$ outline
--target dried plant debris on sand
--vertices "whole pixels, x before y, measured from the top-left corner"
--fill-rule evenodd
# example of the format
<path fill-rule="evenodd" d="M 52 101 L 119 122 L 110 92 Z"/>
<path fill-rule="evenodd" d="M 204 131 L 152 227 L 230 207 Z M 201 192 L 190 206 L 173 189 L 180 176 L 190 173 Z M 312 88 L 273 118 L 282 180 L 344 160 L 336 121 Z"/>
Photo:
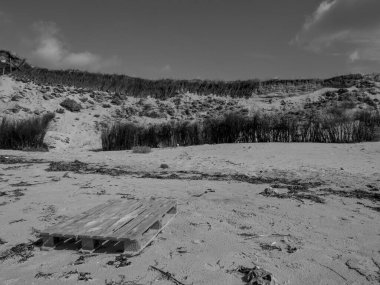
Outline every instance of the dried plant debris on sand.
<path fill-rule="evenodd" d="M 274 279 L 272 274 L 269 272 L 257 266 L 252 267 L 254 268 L 243 267 L 245 266 L 241 266 L 236 270 L 240 273 L 244 274 L 243 278 L 241 279 L 248 285 L 269 285 L 273 284 Z"/>
<path fill-rule="evenodd" d="M 90 272 L 80 272 L 76 269 L 74 270 L 65 272 L 61 275 L 58 277 L 61 278 L 67 279 L 71 278 L 76 275 L 78 281 L 89 281 L 93 279 Z"/>
<path fill-rule="evenodd" d="M 94 173 L 114 176 L 123 175 L 134 174 L 133 172 L 129 172 L 118 169 L 95 166 L 76 160 L 72 162 L 51 162 L 48 169 L 45 170 L 50 171 L 71 171 L 75 173 L 88 174 L 94 174 Z"/>
<path fill-rule="evenodd" d="M 295 199 L 299 201 L 303 202 L 303 200 L 310 200 L 315 202 L 316 203 L 325 203 L 325 200 L 322 198 L 317 196 L 317 195 L 311 193 L 307 193 L 303 192 L 306 190 L 297 191 L 299 190 L 289 190 L 288 192 L 284 193 L 280 193 L 276 190 L 271 187 L 270 187 L 268 188 L 267 188 L 262 192 L 260 194 L 266 197 L 274 197 L 282 199 Z"/>
<path fill-rule="evenodd" d="M 11 198 L 16 198 L 16 200 L 20 199 L 17 197 L 25 196 L 24 191 L 28 190 L 24 188 L 24 189 L 19 188 L 17 189 L 16 189 L 8 191 L 0 191 L 0 197 L 3 196 L 5 196 Z"/>
<path fill-rule="evenodd" d="M 44 163 L 46 162 L 41 159 L 27 159 L 22 157 L 7 155 L 8 156 L 2 155 L 0 155 L 0 164 L 17 164 L 36 163 Z"/>
<path fill-rule="evenodd" d="M 4 261 L 8 259 L 18 259 L 18 262 L 21 263 L 26 261 L 30 258 L 34 256 L 34 253 L 35 245 L 38 245 L 38 242 L 31 242 L 27 243 L 21 243 L 14 246 L 9 249 L 5 250 L 4 252 L 0 253 L 0 261 Z"/>
<path fill-rule="evenodd" d="M 353 190 L 337 190 L 330 188 L 319 188 L 312 192 L 308 190 L 308 187 L 304 187 L 300 185 L 289 185 L 285 186 L 277 185 L 272 185 L 272 187 L 268 187 L 262 192 L 260 194 L 267 197 L 274 197 L 282 199 L 295 199 L 303 202 L 303 200 L 310 200 L 316 203 L 325 203 L 325 199 L 319 196 L 326 196 L 333 195 L 342 197 L 368 200 L 377 203 L 380 201 L 380 194 L 375 191 L 369 191 L 357 189 Z M 277 189 L 282 189 L 280 188 L 285 188 L 289 190 L 286 192 L 281 192 Z M 370 208 L 376 211 L 378 210 L 377 207 L 367 206 L 366 207 Z"/>
<path fill-rule="evenodd" d="M 39 279 L 43 278 L 44 279 L 50 279 L 52 278 L 54 273 L 47 273 L 41 272 L 39 271 L 34 277 L 34 278 Z"/>
<path fill-rule="evenodd" d="M 85 263 L 87 258 L 93 257 L 98 255 L 96 254 L 84 254 L 86 255 L 81 255 L 71 264 L 75 265 L 79 265 Z"/>
<path fill-rule="evenodd" d="M 139 178 L 164 179 L 185 180 L 199 180 L 222 181 L 230 181 L 243 182 L 251 184 L 270 184 L 274 183 L 287 185 L 293 189 L 300 190 L 298 189 L 306 190 L 324 185 L 321 181 L 309 181 L 305 182 L 300 179 L 289 179 L 284 177 L 257 175 L 250 176 L 245 174 L 230 174 L 217 172 L 215 173 L 206 173 L 198 171 L 160 171 L 156 172 L 146 171 L 132 171 L 119 168 L 111 168 L 83 162 L 77 160 L 70 162 L 59 161 L 57 162 L 50 162 L 49 166 L 45 171 L 67 171 L 71 171 L 75 173 L 86 174 L 98 174 L 115 176 L 124 175 L 133 175 Z"/>
<path fill-rule="evenodd" d="M 111 265 L 115 267 L 116 268 L 128 266 L 131 264 L 131 261 L 129 261 L 126 255 L 122 254 L 119 255 L 115 257 L 115 260 L 107 261 L 107 265 Z"/>
<path fill-rule="evenodd" d="M 372 191 L 370 192 L 363 190 L 358 189 L 351 191 L 335 190 L 331 188 L 324 188 L 319 190 L 327 195 L 329 195 L 329 194 L 338 196 L 343 197 L 361 199 L 369 200 L 376 203 L 380 202 L 380 193 L 375 193 Z"/>

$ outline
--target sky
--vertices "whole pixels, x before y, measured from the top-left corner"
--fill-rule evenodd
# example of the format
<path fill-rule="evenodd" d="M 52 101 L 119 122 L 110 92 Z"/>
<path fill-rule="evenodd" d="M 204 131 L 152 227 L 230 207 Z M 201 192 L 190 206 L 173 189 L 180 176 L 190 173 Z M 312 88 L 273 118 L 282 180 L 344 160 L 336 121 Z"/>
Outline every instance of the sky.
<path fill-rule="evenodd" d="M 75 69 L 106 73 L 115 73 L 151 79 L 167 78 L 229 80 L 284 78 L 321 78 L 350 73 L 380 72 L 380 0 L 98 0 L 0 0 L 0 49 L 12 50 L 35 66 L 57 69 Z"/>

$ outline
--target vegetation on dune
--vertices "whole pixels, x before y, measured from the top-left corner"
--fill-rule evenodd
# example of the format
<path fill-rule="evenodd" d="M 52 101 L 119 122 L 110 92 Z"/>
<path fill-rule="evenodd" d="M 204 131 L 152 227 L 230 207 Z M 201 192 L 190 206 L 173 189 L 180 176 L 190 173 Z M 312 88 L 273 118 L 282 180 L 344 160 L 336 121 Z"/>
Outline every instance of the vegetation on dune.
<path fill-rule="evenodd" d="M 40 68 L 26 67 L 13 73 L 14 78 L 25 81 L 33 81 L 38 84 L 47 85 L 63 85 L 109 92 L 137 97 L 142 97 L 151 96 L 160 99 L 166 99 L 175 95 L 187 92 L 203 95 L 215 94 L 220 96 L 245 97 L 249 97 L 253 94 L 262 94 L 277 90 L 278 88 L 291 89 L 297 88 L 302 91 L 311 91 L 323 87 L 337 87 L 342 88 L 349 87 L 355 84 L 357 80 L 362 79 L 364 76 L 356 74 L 336 77 L 324 80 L 318 79 L 278 80 L 276 79 L 263 81 L 257 80 L 233 81 L 191 80 L 176 80 L 172 79 L 150 80 L 130 77 L 125 75 L 91 73 L 82 71 L 70 70 L 52 70 Z"/>
<path fill-rule="evenodd" d="M 18 120 L 3 118 L 0 124 L 0 148 L 3 149 L 32 150 L 39 150 L 47 148 L 43 141 L 49 124 L 51 120 L 55 117 L 54 113 L 48 113 L 44 115 L 39 117 L 34 117 L 22 120 Z"/>
<path fill-rule="evenodd" d="M 146 127 L 132 124 L 116 124 L 103 131 L 101 137 L 103 150 L 116 150 L 129 149 L 141 145 L 153 147 L 167 147 L 179 145 L 184 146 L 206 144 L 262 142 L 309 142 L 332 143 L 351 143 L 365 141 L 371 141 L 375 135 L 375 128 L 380 125 L 380 117 L 378 112 L 363 111 L 343 116 L 332 112 L 320 114 L 312 114 L 300 121 L 299 117 L 287 114 L 276 115 L 262 114 L 256 114 L 252 116 L 246 116 L 235 114 L 229 114 L 224 117 L 191 122 L 187 121 L 181 122 L 172 122 L 154 125 Z"/>
<path fill-rule="evenodd" d="M 74 100 L 69 98 L 66 98 L 65 100 L 60 103 L 60 107 L 61 106 L 68 110 L 72 112 L 79 112 L 82 108 L 81 104 L 80 104 Z"/>

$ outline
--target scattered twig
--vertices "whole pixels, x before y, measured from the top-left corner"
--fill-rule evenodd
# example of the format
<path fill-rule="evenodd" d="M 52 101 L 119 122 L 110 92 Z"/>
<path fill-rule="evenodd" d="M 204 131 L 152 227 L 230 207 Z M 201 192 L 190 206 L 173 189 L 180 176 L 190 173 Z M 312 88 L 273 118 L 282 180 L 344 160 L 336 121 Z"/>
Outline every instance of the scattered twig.
<path fill-rule="evenodd" d="M 199 194 L 195 194 L 191 196 L 194 197 L 200 197 L 208 193 L 211 193 L 216 191 L 212 189 L 207 189 L 207 190 Z"/>
<path fill-rule="evenodd" d="M 244 237 L 246 239 L 260 238 L 265 237 L 289 237 L 292 235 L 288 234 L 280 234 L 276 233 L 270 234 L 263 235 L 265 234 L 260 235 L 251 233 L 241 233 L 237 235 Z"/>
<path fill-rule="evenodd" d="M 78 258 L 71 264 L 75 265 L 79 265 L 85 263 L 86 259 L 92 257 L 97 256 L 97 254 L 87 254 L 83 255 L 80 255 L 79 258 Z"/>
<path fill-rule="evenodd" d="M 9 224 L 11 224 L 21 222 L 26 221 L 26 220 L 22 218 L 23 219 L 14 220 L 9 222 Z"/>
<path fill-rule="evenodd" d="M 39 279 L 39 278 L 50 279 L 54 273 L 46 273 L 39 271 L 34 277 L 34 278 Z"/>
<path fill-rule="evenodd" d="M 177 280 L 173 275 L 174 274 L 172 274 L 168 272 L 166 272 L 156 267 L 151 265 L 150 268 L 152 268 L 152 269 L 157 271 L 168 280 L 173 282 L 177 285 L 185 285 L 185 284 Z"/>
<path fill-rule="evenodd" d="M 322 264 L 318 262 L 315 263 L 317 263 L 321 266 L 322 266 L 337 274 L 339 276 L 346 281 L 348 281 L 346 278 L 333 269 L 328 266 Z"/>

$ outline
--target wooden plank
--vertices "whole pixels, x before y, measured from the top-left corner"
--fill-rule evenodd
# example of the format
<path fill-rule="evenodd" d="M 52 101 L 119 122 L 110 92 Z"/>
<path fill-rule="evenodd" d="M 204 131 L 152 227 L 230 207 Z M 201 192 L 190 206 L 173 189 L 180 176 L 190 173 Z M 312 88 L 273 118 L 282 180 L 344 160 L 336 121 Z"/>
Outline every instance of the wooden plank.
<path fill-rule="evenodd" d="M 123 241 L 124 249 L 124 254 L 126 254 L 132 256 L 139 254 L 143 249 L 151 243 L 154 239 L 170 222 L 175 216 L 176 213 L 174 212 L 169 211 L 169 213 L 163 217 L 162 221 L 161 222 L 161 227 L 158 229 L 151 228 L 147 231 L 137 240 L 127 240 Z"/>
<path fill-rule="evenodd" d="M 106 219 L 102 219 L 102 221 L 98 223 L 94 223 L 88 228 L 84 228 L 84 230 L 77 234 L 79 237 L 86 236 L 86 237 L 97 238 L 101 239 L 101 238 L 105 237 L 104 232 L 111 230 L 116 227 L 121 226 L 126 223 L 138 216 L 140 212 L 144 211 L 146 205 L 140 201 L 136 203 L 124 206 L 124 204 L 118 205 L 119 207 L 113 210 L 114 215 Z"/>
<path fill-rule="evenodd" d="M 41 234 L 49 234 L 53 233 L 58 229 L 63 229 L 65 226 L 84 218 L 100 209 L 104 208 L 111 204 L 116 202 L 116 200 L 111 200 L 99 205 L 95 207 L 91 208 L 86 211 L 81 213 L 66 220 L 61 223 L 51 226 L 45 229 Z"/>
<path fill-rule="evenodd" d="M 151 223 L 145 230 L 154 224 L 154 222 L 162 218 L 162 216 L 159 216 L 162 211 L 166 212 L 167 211 L 169 206 L 173 204 L 173 201 L 167 200 L 162 203 L 158 203 L 151 207 L 149 211 L 143 216 L 139 217 L 140 218 L 133 221 L 133 222 L 126 227 L 124 227 L 114 233 L 116 240 L 123 241 L 127 239 L 131 241 L 130 234 L 132 234 L 136 231 L 135 228 L 140 228 L 139 225 L 144 224 L 145 227 L 147 223 Z M 147 219 L 150 222 L 146 222 Z"/>
<path fill-rule="evenodd" d="M 86 211 L 69 219 L 64 221 L 63 223 L 57 224 L 47 228 L 41 232 L 41 235 L 46 235 L 58 233 L 65 229 L 66 226 L 75 223 L 104 208 L 114 204 L 121 201 L 115 200 L 110 200 L 105 203 L 101 204 Z"/>
<path fill-rule="evenodd" d="M 62 232 L 65 237 L 72 236 L 78 236 L 84 234 L 88 229 L 93 228 L 98 225 L 110 219 L 116 219 L 118 216 L 118 214 L 121 210 L 121 205 L 124 205 L 126 208 L 132 206 L 141 204 L 141 202 L 136 200 L 130 200 L 123 203 L 117 203 L 102 209 L 91 215 L 74 223 L 68 225 L 64 228 L 64 232 Z"/>
<path fill-rule="evenodd" d="M 151 210 L 154 208 L 164 204 L 166 200 L 160 199 L 158 200 L 146 200 L 144 203 L 144 208 L 140 211 L 136 217 L 127 223 L 119 227 L 116 227 L 112 229 L 109 228 L 108 230 L 101 233 L 102 236 L 108 239 L 113 240 L 118 240 L 117 237 L 119 232 L 124 229 L 133 227 L 137 224 L 141 223 L 142 220 L 148 216 L 149 216 Z"/>
<path fill-rule="evenodd" d="M 148 216 L 149 216 L 151 209 L 157 206 L 158 205 L 162 205 L 166 202 L 163 200 L 157 200 L 151 201 L 153 200 L 149 200 L 144 203 L 144 206 L 145 204 L 144 210 L 139 213 L 138 216 L 133 219 L 127 223 L 119 227 L 117 227 L 113 229 L 103 233 L 101 234 L 112 240 L 118 241 L 117 236 L 120 231 L 126 228 L 135 227 L 137 223 L 138 225 L 142 220 Z"/>
<path fill-rule="evenodd" d="M 123 236 L 125 235 L 139 225 L 145 220 L 152 216 L 156 216 L 157 211 L 161 208 L 165 207 L 165 206 L 168 202 L 167 200 L 159 203 L 155 203 L 149 208 L 150 209 L 143 214 L 145 215 L 141 215 L 131 223 L 115 232 L 114 235 L 120 241 L 119 236 Z"/>
<path fill-rule="evenodd" d="M 162 220 L 163 216 L 168 215 L 167 212 L 172 209 L 176 207 L 176 202 L 174 201 L 169 202 L 166 206 L 159 209 L 158 210 L 155 214 L 146 219 L 140 224 L 126 234 L 127 237 L 132 240 L 137 238 L 140 236 L 152 226 L 157 221 L 159 221 L 162 225 Z"/>

